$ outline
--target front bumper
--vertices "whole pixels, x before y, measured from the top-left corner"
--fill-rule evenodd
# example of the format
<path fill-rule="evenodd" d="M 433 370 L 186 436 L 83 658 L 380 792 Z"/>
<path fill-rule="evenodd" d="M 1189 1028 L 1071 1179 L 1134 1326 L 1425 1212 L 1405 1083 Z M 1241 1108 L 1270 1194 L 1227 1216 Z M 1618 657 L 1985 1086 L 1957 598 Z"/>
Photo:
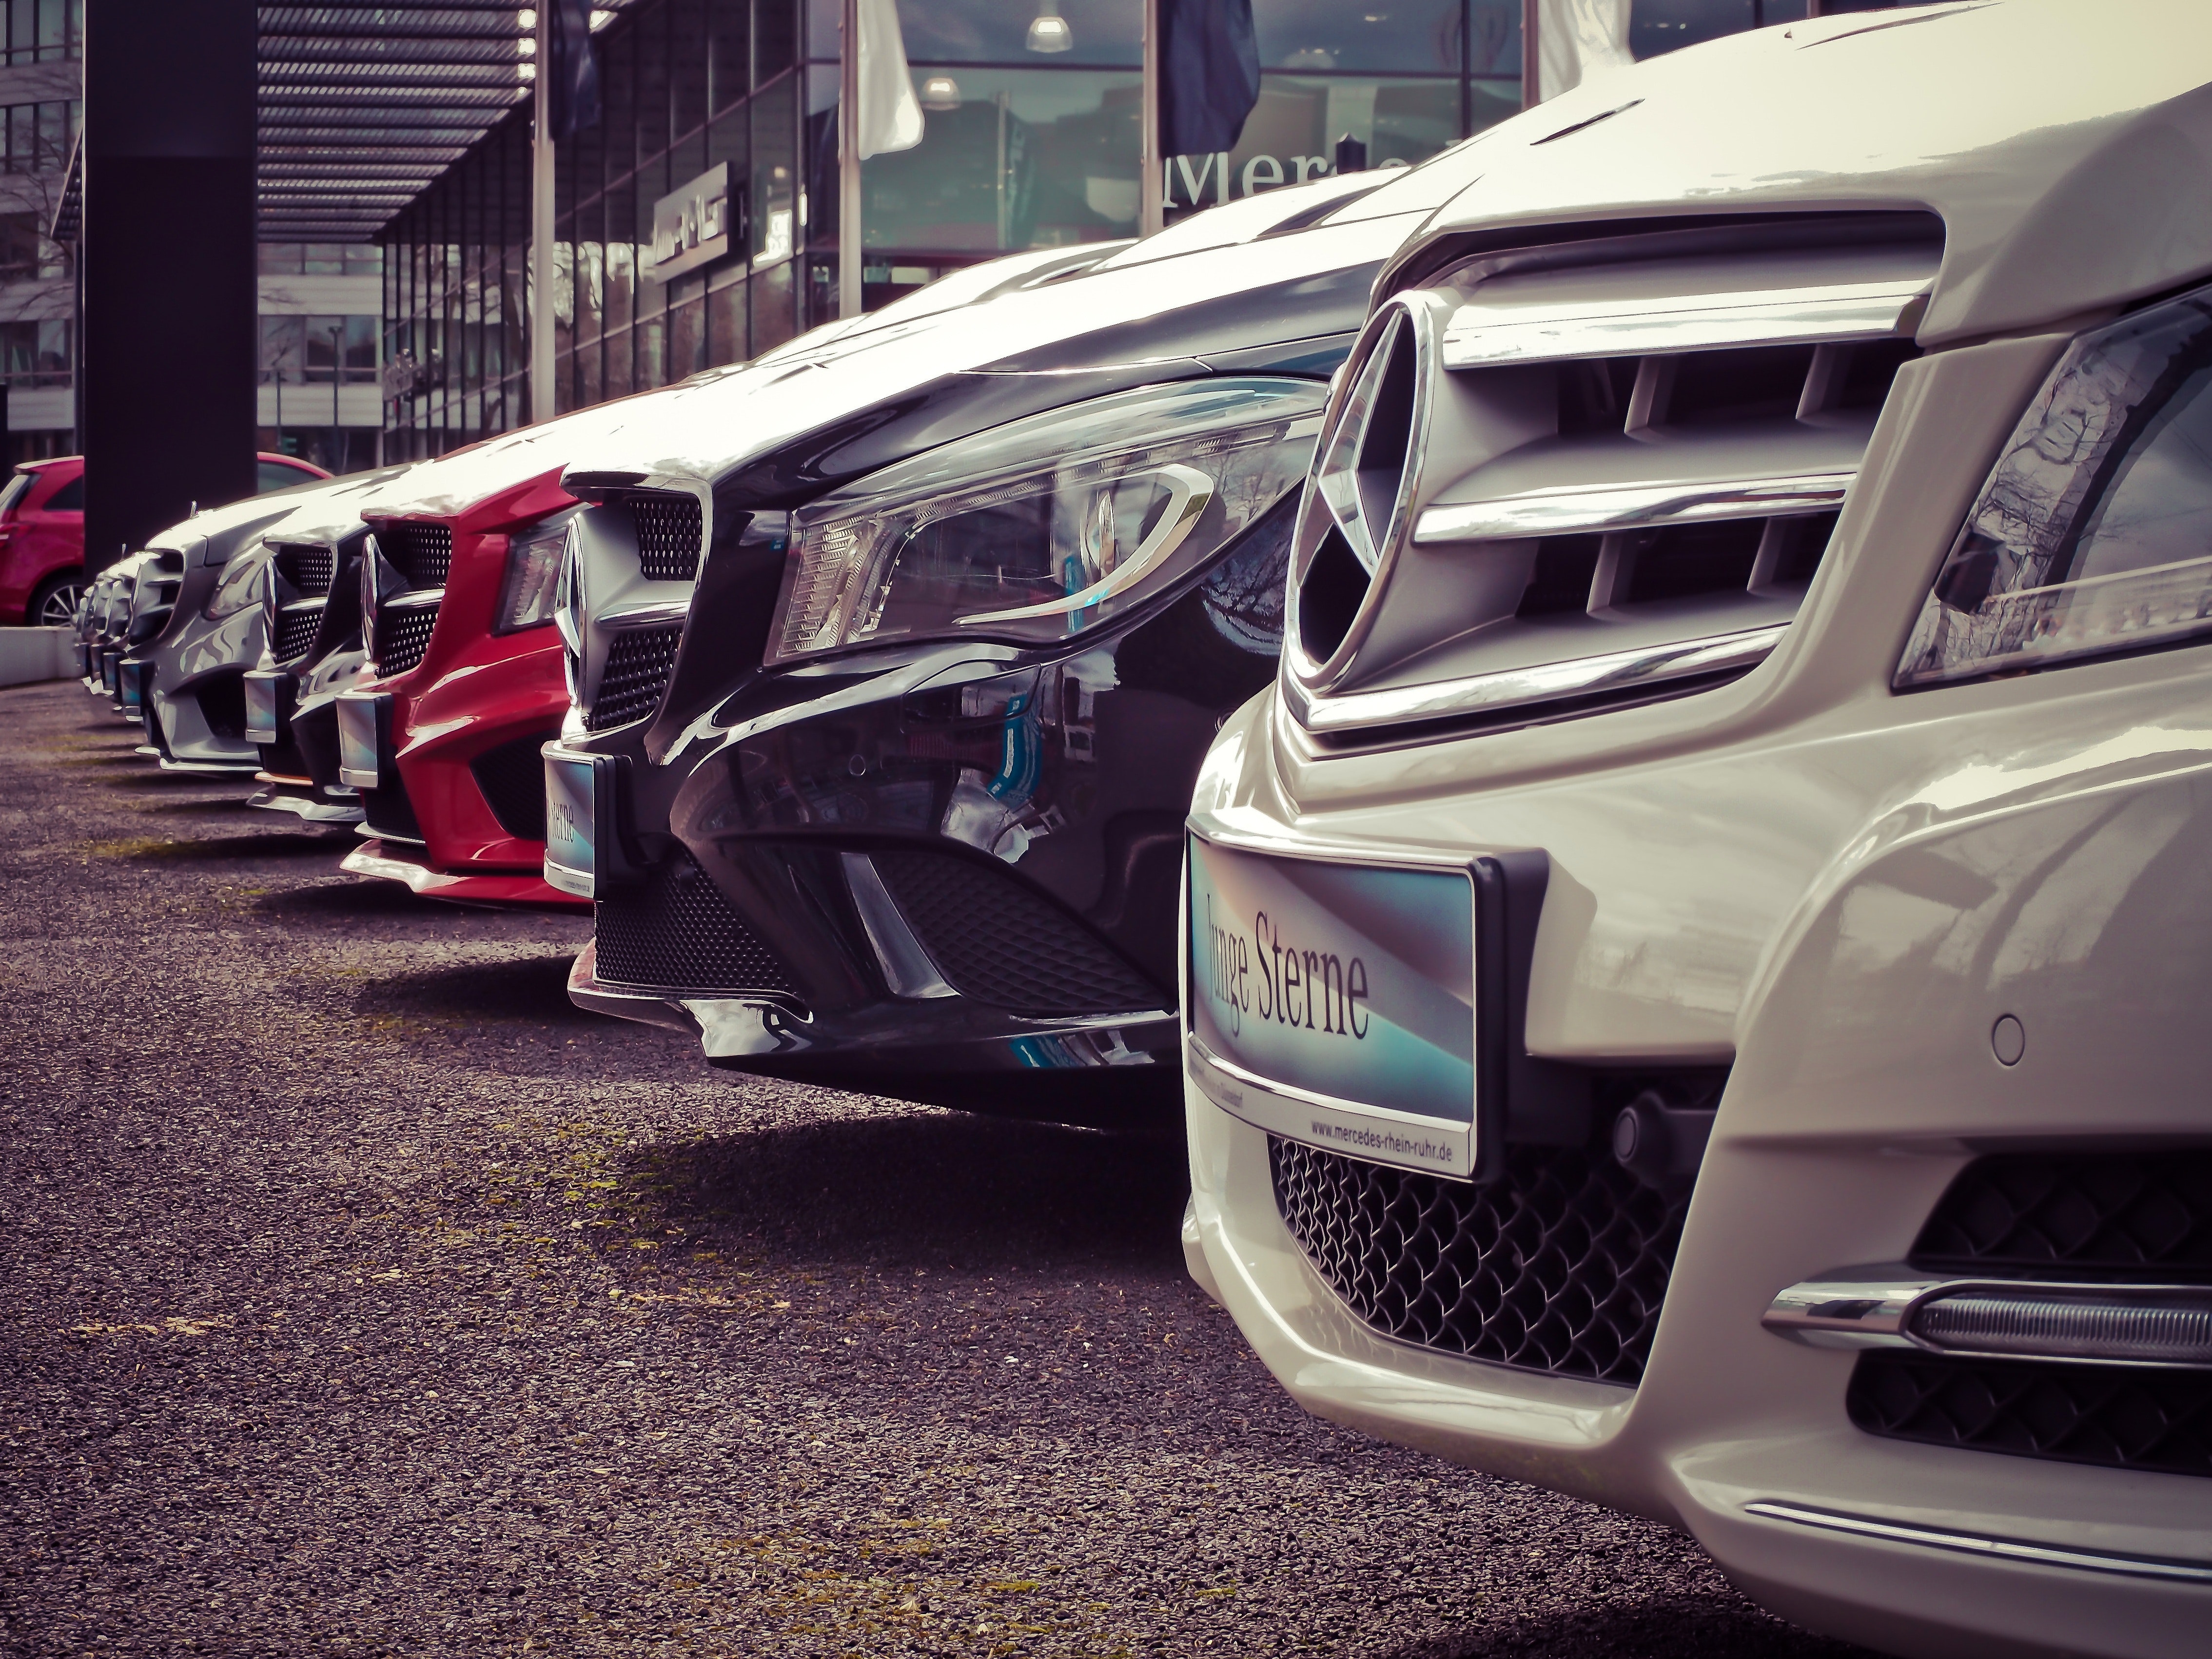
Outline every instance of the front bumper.
<path fill-rule="evenodd" d="M 362 877 L 401 881 L 418 896 L 463 904 L 497 908 L 541 908 L 572 910 L 580 908 L 580 902 L 545 883 L 539 876 L 510 873 L 450 873 L 434 869 L 413 854 L 416 849 L 372 837 L 349 851 L 341 863 L 343 871 Z"/>

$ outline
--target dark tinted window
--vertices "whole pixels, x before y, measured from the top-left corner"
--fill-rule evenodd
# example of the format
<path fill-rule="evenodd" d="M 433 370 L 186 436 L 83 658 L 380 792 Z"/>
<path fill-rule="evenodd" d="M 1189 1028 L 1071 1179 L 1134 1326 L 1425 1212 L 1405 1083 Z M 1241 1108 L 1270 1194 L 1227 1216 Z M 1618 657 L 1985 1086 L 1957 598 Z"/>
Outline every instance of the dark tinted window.
<path fill-rule="evenodd" d="M 313 476 L 303 469 L 281 463 L 264 460 L 258 462 L 258 479 L 256 494 L 293 487 L 310 481 Z"/>
<path fill-rule="evenodd" d="M 82 512 L 84 500 L 83 475 L 80 473 L 58 489 L 42 503 L 40 510 Z"/>

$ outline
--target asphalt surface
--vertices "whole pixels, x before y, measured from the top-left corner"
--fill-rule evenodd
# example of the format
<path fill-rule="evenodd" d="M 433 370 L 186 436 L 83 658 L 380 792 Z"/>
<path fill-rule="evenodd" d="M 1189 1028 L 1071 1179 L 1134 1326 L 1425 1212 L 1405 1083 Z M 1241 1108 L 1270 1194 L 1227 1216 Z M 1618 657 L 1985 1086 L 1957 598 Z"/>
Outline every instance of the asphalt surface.
<path fill-rule="evenodd" d="M 1296 1409 L 1182 1270 L 1176 1231 L 1185 1194 L 1180 1146 L 972 1117 L 708 1073 L 683 1038 L 575 1012 L 562 990 L 581 919 L 461 911 L 336 872 L 345 842 L 243 807 L 239 783 L 161 774 L 131 753 L 137 734 L 73 683 L 0 691 L 0 1650 L 12 1655 L 1337 1655 L 1390 1659 L 1604 1655 L 1792 1659 L 1856 1652 L 1774 1621 L 1740 1597 L 1686 1536 L 1320 1424 Z"/>

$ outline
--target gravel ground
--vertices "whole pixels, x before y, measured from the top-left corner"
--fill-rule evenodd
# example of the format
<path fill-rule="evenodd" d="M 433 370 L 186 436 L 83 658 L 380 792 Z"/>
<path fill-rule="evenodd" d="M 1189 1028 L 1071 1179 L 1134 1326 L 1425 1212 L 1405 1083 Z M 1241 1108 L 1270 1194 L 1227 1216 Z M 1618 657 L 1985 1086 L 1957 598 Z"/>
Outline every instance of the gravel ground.
<path fill-rule="evenodd" d="M 131 753 L 137 734 L 72 684 L 0 691 L 0 985 L 8 1086 L 0 1127 L 0 1648 L 11 1654 L 708 1654 L 1650 1656 L 1780 1659 L 1850 1654 L 1755 1610 L 1681 1534 L 1376 1443 L 1298 1413 L 1181 1268 L 1179 1146 L 988 1120 L 708 1073 L 683 1039 L 575 1012 L 562 991 L 579 920 L 458 911 L 334 872 L 343 842 L 242 807 L 238 783 L 161 774 Z"/>

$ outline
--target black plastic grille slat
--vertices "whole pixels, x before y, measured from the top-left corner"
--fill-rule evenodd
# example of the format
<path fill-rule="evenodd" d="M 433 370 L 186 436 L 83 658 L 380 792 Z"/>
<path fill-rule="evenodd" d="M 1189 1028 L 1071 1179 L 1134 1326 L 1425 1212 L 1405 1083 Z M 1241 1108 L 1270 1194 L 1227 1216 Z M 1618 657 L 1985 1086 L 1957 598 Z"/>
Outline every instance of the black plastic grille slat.
<path fill-rule="evenodd" d="M 450 526 L 425 523 L 386 522 L 377 532 L 378 544 L 385 557 L 412 591 L 442 589 L 447 585 L 452 560 L 453 537 Z"/>
<path fill-rule="evenodd" d="M 420 663 L 427 651 L 440 607 L 435 605 L 405 606 L 386 605 L 379 609 L 376 630 L 376 668 L 380 678 L 406 672 Z"/>
<path fill-rule="evenodd" d="M 1278 1206 L 1288 1228 L 1326 1281 L 1364 1323 L 1397 1340 L 1520 1369 L 1632 1385 L 1641 1380 L 1668 1283 L 1688 1197 L 1667 1198 L 1639 1182 L 1602 1151 L 1523 1146 L 1509 1148 L 1504 1178 L 1483 1187 L 1381 1166 L 1270 1136 L 1270 1162 Z"/>
<path fill-rule="evenodd" d="M 323 610 L 319 608 L 279 612 L 271 647 L 272 655 L 276 662 L 288 662 L 304 655 L 314 643 L 323 619 Z"/>
<path fill-rule="evenodd" d="M 672 673 L 683 629 L 681 623 L 622 632 L 613 635 L 605 671 L 586 720 L 588 728 L 597 731 L 622 726 L 650 714 L 658 707 Z"/>
<path fill-rule="evenodd" d="M 2212 1279 L 2212 1150 L 2180 1149 L 2129 1153 L 2006 1153 L 1978 1158 L 1955 1178 L 1923 1228 L 1911 1254 L 1914 1267 L 1936 1273 L 2145 1276 L 2197 1281 Z"/>
<path fill-rule="evenodd" d="M 477 757 L 471 763 L 471 770 L 493 815 L 507 834 L 520 839 L 543 842 L 545 837 L 545 785 L 542 744 L 558 736 L 557 729 L 507 742 Z"/>
<path fill-rule="evenodd" d="M 1139 1012 L 1173 1006 L 1166 995 L 1076 918 L 1001 869 L 981 861 L 927 852 L 894 852 L 872 854 L 872 862 L 922 946 L 947 982 L 964 996 L 1016 1012 L 1040 1017 Z"/>
<path fill-rule="evenodd" d="M 310 544 L 282 544 L 276 550 L 274 560 L 282 576 L 298 592 L 304 597 L 324 597 L 329 594 L 334 584 L 337 556 L 331 547 Z"/>
<path fill-rule="evenodd" d="M 597 904 L 595 930 L 597 973 L 601 980 L 614 983 L 673 990 L 791 990 L 780 963 L 692 858 L 680 852 L 656 868 L 641 886 L 616 889 Z"/>
<path fill-rule="evenodd" d="M 1854 1370 L 1845 1400 L 1851 1421 L 1869 1434 L 1931 1444 L 2142 1471 L 2212 1476 L 2212 1371 L 1960 1358 L 1905 1352 L 1863 1354 Z"/>
<path fill-rule="evenodd" d="M 651 580 L 690 581 L 696 580 L 703 537 L 701 504 L 692 497 L 669 495 L 637 497 L 632 501 L 641 574 Z"/>

